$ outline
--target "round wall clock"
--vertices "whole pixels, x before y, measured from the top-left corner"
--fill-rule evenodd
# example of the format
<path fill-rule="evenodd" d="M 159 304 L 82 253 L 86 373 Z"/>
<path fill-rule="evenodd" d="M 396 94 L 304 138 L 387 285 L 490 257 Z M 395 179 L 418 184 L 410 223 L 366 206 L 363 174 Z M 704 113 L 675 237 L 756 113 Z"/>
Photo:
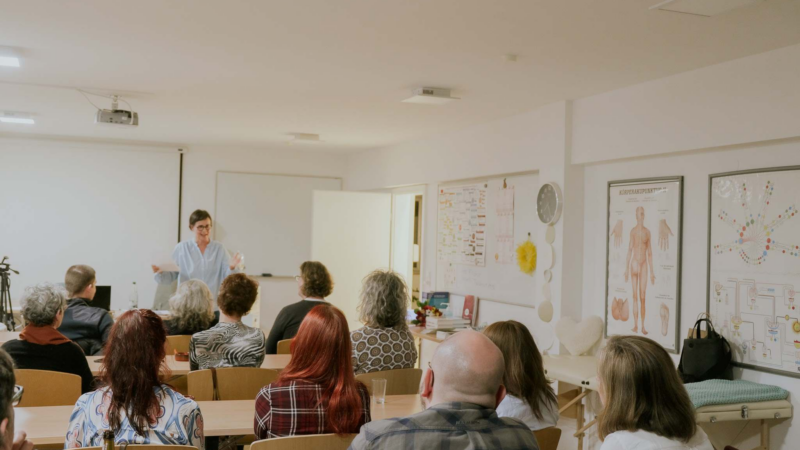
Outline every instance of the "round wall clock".
<path fill-rule="evenodd" d="M 552 225 L 556 223 L 559 219 L 562 211 L 563 199 L 562 192 L 557 184 L 552 182 L 543 184 L 538 192 L 537 201 L 537 213 L 540 220 L 545 224 Z"/>

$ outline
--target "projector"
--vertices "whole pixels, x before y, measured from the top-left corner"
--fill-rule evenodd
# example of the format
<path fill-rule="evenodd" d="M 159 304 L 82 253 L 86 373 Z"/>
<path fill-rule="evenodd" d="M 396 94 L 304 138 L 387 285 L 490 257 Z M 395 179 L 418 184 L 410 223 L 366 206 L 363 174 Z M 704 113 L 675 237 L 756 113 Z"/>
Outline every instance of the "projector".
<path fill-rule="evenodd" d="M 116 109 L 109 110 L 107 109 L 99 109 L 96 114 L 95 123 L 100 124 L 107 124 L 131 126 L 138 126 L 138 113 L 131 111 Z"/>

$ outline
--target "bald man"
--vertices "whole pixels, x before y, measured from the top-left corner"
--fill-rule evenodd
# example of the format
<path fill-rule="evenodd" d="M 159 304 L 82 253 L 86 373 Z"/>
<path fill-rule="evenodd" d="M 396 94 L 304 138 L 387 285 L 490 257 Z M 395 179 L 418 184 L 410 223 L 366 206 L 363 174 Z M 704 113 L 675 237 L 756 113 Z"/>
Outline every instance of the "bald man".
<path fill-rule="evenodd" d="M 539 450 L 532 433 L 523 423 L 511 418 L 499 418 L 494 410 L 507 393 L 502 383 L 504 372 L 504 363 L 501 351 L 483 334 L 472 331 L 463 331 L 455 334 L 439 345 L 421 383 L 421 397 L 425 410 L 410 417 L 381 420 L 365 424 L 349 449 L 391 449 L 446 448 L 450 450 L 467 449 L 496 449 L 513 450 L 530 449 Z"/>

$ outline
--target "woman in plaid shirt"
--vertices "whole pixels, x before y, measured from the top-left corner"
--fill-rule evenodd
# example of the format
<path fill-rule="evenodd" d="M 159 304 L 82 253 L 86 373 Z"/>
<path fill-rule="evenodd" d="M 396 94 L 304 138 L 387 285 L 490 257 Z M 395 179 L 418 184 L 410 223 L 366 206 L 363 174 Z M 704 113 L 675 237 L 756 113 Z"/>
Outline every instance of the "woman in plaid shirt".
<path fill-rule="evenodd" d="M 262 388 L 256 399 L 256 410 L 254 423 L 255 435 L 260 439 L 299 435 L 334 433 L 339 434 L 357 433 L 362 425 L 370 421 L 370 397 L 365 385 L 355 379 L 352 364 L 352 350 L 347 320 L 340 310 L 328 304 L 322 304 L 312 308 L 303 321 L 291 345 L 292 359 L 276 381 Z"/>

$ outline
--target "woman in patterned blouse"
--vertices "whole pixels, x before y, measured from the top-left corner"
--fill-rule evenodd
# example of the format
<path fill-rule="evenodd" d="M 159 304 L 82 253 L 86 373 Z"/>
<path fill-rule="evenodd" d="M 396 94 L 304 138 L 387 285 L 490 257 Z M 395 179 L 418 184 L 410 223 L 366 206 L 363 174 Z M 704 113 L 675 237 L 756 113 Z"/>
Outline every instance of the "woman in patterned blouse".
<path fill-rule="evenodd" d="M 244 274 L 231 274 L 223 281 L 217 301 L 220 311 L 219 323 L 211 328 L 193 335 L 190 342 L 190 370 L 224 367 L 260 367 L 266 355 L 266 338 L 260 329 L 247 326 L 242 323 L 241 318 L 248 314 L 258 295 L 258 283 Z"/>
<path fill-rule="evenodd" d="M 362 425 L 371 421 L 369 393 L 363 383 L 356 381 L 351 364 L 351 347 L 347 320 L 342 312 L 329 304 L 321 304 L 313 308 L 305 317 L 291 345 L 292 358 L 277 380 L 263 388 L 256 397 L 255 434 L 259 439 L 298 435 L 333 433 L 340 434 L 357 433 Z"/>
<path fill-rule="evenodd" d="M 414 368 L 417 358 L 417 353 L 412 336 L 405 321 L 406 312 L 409 300 L 407 286 L 399 275 L 391 271 L 376 270 L 368 275 L 364 280 L 358 308 L 360 314 L 359 319 L 365 326 L 350 333 L 353 347 L 353 366 L 356 374 L 396 369 Z"/>
<path fill-rule="evenodd" d="M 164 363 L 166 332 L 162 321 L 152 310 L 132 310 L 123 314 L 111 329 L 105 350 L 105 356 L 101 376 L 102 388 L 80 396 L 71 415 L 64 448 L 103 446 L 103 431 L 110 429 L 114 432 L 115 443 L 187 445 L 204 450 L 203 419 L 197 403 L 185 397 L 160 381 L 160 377 L 169 378 L 169 374 L 159 372 Z"/>

